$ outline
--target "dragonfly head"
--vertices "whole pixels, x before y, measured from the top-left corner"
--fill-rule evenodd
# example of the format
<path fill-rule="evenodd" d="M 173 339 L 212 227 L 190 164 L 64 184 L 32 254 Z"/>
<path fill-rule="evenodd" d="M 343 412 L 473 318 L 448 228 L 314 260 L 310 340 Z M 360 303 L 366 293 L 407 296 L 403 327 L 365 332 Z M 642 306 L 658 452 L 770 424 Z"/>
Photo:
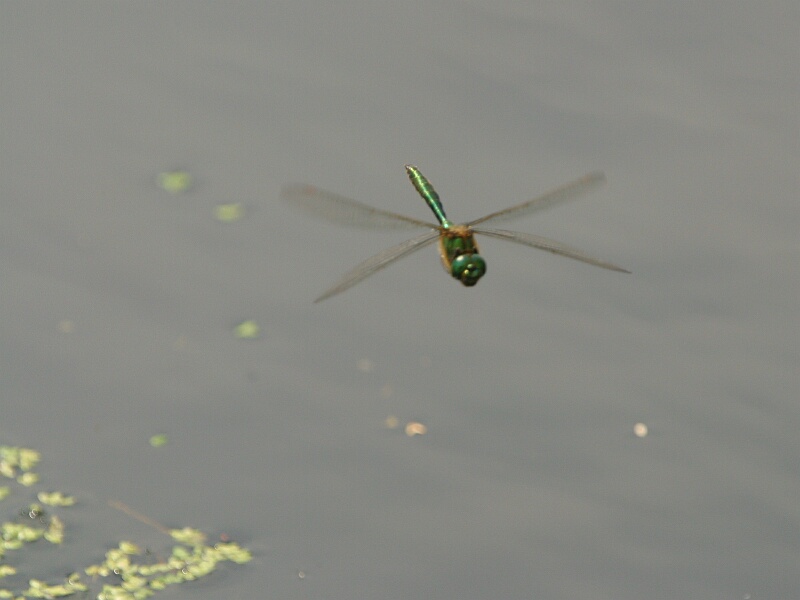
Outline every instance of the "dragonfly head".
<path fill-rule="evenodd" d="M 451 267 L 451 275 L 458 280 L 465 286 L 471 287 L 475 285 L 478 281 L 486 272 L 486 264 L 483 258 L 477 253 L 466 253 L 458 256 L 452 260 Z"/>

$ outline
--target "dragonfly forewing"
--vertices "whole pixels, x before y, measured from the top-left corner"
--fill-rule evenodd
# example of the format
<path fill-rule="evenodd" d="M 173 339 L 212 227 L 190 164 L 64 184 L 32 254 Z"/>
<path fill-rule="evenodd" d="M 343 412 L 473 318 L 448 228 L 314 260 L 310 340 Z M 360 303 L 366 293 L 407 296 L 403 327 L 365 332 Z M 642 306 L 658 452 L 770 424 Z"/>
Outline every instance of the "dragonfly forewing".
<path fill-rule="evenodd" d="M 602 185 L 606 177 L 601 173 L 590 173 L 581 178 L 557 188 L 526 202 L 495 212 L 467 223 L 470 226 L 488 222 L 496 223 L 511 220 L 555 205 L 575 198 Z"/>
<path fill-rule="evenodd" d="M 347 273 L 336 283 L 314 301 L 319 302 L 344 291 L 371 275 L 384 268 L 395 261 L 433 243 L 439 236 L 439 230 L 432 230 L 383 251 L 362 262 Z"/>
<path fill-rule="evenodd" d="M 411 230 L 423 228 L 430 229 L 437 225 L 402 215 L 372 207 L 354 200 L 305 184 L 292 184 L 284 187 L 281 194 L 283 198 L 306 211 L 336 224 L 359 227 L 365 229 L 384 229 Z"/>
<path fill-rule="evenodd" d="M 606 261 L 590 256 L 582 251 L 550 239 L 526 233 L 506 230 L 478 227 L 471 230 L 475 233 L 506 240 L 527 246 L 544 250 L 596 266 L 619 272 L 630 273 L 630 271 Z"/>

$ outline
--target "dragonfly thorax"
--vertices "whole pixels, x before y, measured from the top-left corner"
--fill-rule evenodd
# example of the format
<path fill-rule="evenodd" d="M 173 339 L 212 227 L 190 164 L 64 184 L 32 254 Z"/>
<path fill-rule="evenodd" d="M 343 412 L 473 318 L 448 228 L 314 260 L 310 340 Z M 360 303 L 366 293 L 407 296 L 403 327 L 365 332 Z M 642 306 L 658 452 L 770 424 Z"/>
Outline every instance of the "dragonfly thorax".
<path fill-rule="evenodd" d="M 477 253 L 462 254 L 454 258 L 451 263 L 451 275 L 458 280 L 465 286 L 471 287 L 475 285 L 486 272 L 486 264 L 483 258 Z"/>

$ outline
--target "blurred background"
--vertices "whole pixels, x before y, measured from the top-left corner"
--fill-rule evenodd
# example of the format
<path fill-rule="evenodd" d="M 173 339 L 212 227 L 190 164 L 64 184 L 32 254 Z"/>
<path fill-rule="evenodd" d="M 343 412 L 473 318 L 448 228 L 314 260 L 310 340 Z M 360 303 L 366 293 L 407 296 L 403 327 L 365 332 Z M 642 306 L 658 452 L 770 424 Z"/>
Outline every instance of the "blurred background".
<path fill-rule="evenodd" d="M 40 449 L 42 479 L 83 499 L 68 539 L 73 565 L 54 562 L 35 574 L 63 578 L 64 568 L 98 561 L 107 544 L 159 535 L 105 506 L 116 498 L 162 523 L 229 535 L 255 552 L 254 561 L 169 593 L 177 596 L 308 598 L 785 599 L 800 597 L 799 354 L 800 5 L 790 1 L 563 2 L 457 1 L 383 3 L 292 1 L 261 2 L 0 2 L 0 386 L 0 443 Z M 475 288 L 464 288 L 442 271 L 435 249 L 421 251 L 321 305 L 312 300 L 356 263 L 409 235 L 349 230 L 311 218 L 280 199 L 281 185 L 304 181 L 378 207 L 428 220 L 431 216 L 403 173 L 410 162 L 432 179 L 452 220 L 463 221 L 521 202 L 591 171 L 605 171 L 608 182 L 600 191 L 509 226 L 562 241 L 632 270 L 627 276 L 496 240 L 479 241 L 489 272 Z M 192 176 L 173 190 L 160 174 L 176 171 Z M 247 320 L 260 328 L 252 340 L 236 335 Z M 161 449 L 147 444 L 154 433 L 168 436 Z"/>

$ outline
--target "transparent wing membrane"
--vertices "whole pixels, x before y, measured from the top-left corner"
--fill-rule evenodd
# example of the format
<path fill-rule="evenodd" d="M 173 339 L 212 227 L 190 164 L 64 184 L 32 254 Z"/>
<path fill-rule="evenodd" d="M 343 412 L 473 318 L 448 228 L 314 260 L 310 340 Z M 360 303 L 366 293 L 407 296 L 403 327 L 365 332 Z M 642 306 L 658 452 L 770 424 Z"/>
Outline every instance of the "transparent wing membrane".
<path fill-rule="evenodd" d="M 357 227 L 365 229 L 381 229 L 412 230 L 422 228 L 430 229 L 436 227 L 434 224 L 375 208 L 351 199 L 305 184 L 292 184 L 284 187 L 281 195 L 286 200 L 310 213 L 337 224 Z"/>
<path fill-rule="evenodd" d="M 527 246 L 544 250 L 589 264 L 611 270 L 626 273 L 631 272 L 611 263 L 588 255 L 581 251 L 556 241 L 526 233 L 504 230 L 477 227 L 472 229 L 476 233 L 517 243 Z"/>
<path fill-rule="evenodd" d="M 432 230 L 383 251 L 362 262 L 347 273 L 336 283 L 314 301 L 319 302 L 348 289 L 364 279 L 403 257 L 431 244 L 439 238 L 439 230 Z"/>
<path fill-rule="evenodd" d="M 531 200 L 490 214 L 467 223 L 470 226 L 482 223 L 497 223 L 517 218 L 555 205 L 566 201 L 574 199 L 583 194 L 600 186 L 605 180 L 603 173 L 591 173 L 579 179 L 559 187 Z"/>

